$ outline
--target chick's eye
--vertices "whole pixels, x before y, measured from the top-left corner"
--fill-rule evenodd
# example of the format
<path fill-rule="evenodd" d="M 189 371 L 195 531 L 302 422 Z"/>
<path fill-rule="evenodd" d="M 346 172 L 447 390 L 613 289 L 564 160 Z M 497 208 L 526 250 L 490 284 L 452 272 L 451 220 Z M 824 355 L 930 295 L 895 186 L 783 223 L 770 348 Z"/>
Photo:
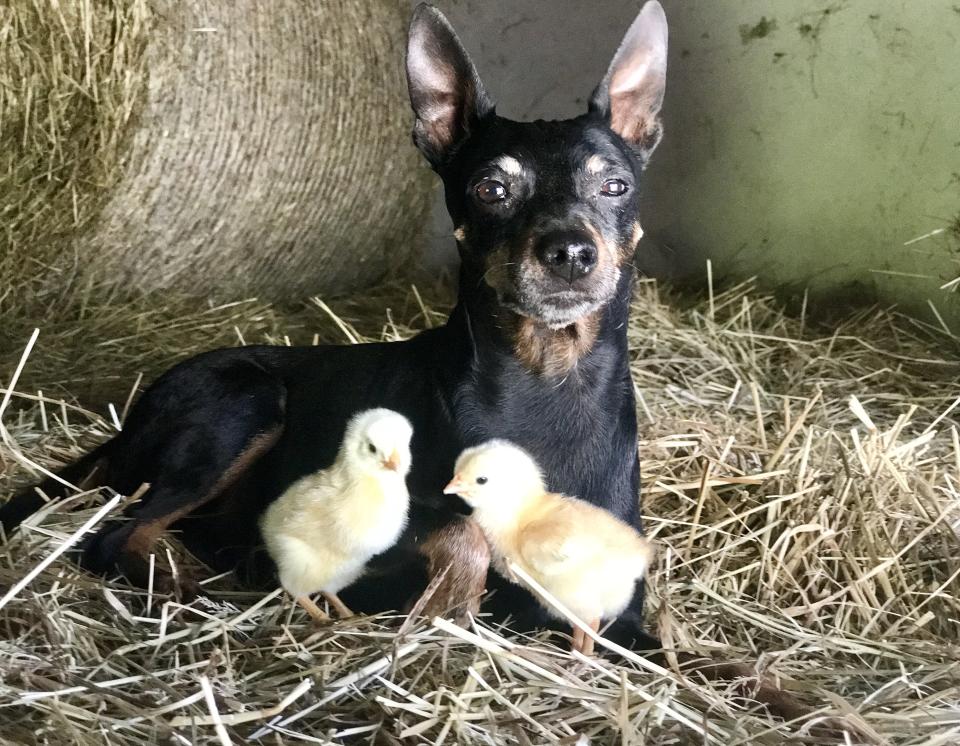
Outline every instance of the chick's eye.
<path fill-rule="evenodd" d="M 484 476 L 481 476 L 476 478 L 476 483 L 479 485 L 483 485 L 487 483 L 488 482 L 488 478 Z"/>
<path fill-rule="evenodd" d="M 600 192 L 606 196 L 621 196 L 627 193 L 629 186 L 623 180 L 617 179 L 609 179 L 602 184 Z"/>
<path fill-rule="evenodd" d="M 369 453 L 374 454 L 378 451 L 377 450 L 375 446 L 372 442 L 368 442 L 367 444 L 367 448 L 369 452 Z"/>
<path fill-rule="evenodd" d="M 488 179 L 479 183 L 475 188 L 475 194 L 480 201 L 486 204 L 492 204 L 503 201 L 507 198 L 508 193 L 505 185 L 497 180 Z"/>

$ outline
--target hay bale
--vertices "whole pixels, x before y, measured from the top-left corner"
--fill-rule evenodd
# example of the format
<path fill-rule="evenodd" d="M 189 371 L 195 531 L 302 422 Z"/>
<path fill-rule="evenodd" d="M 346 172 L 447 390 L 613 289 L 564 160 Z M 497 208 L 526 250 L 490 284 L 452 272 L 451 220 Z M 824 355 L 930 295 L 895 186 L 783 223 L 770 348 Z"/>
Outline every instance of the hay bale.
<path fill-rule="evenodd" d="M 90 4 L 30 0 L 0 10 L 0 146 L 0 262 L 6 278 L 32 277 L 38 263 L 52 269 L 59 287 L 68 279 L 95 280 L 125 291 L 177 290 L 225 297 L 253 293 L 276 299 L 366 286 L 409 257 L 427 206 L 428 177 L 409 141 L 409 112 L 401 69 L 405 18 L 395 0 L 333 1 L 323 3 L 182 0 L 169 4 L 146 0 L 99 0 Z"/>

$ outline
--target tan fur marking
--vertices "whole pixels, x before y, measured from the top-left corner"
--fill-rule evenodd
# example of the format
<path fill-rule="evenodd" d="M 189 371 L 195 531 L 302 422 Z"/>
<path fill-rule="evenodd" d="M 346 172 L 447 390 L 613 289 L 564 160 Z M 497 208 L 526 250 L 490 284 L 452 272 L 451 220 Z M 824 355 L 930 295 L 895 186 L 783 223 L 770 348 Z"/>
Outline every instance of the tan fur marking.
<path fill-rule="evenodd" d="M 465 623 L 469 614 L 476 615 L 479 611 L 481 597 L 485 591 L 487 576 L 491 555 L 489 546 L 481 528 L 473 520 L 459 519 L 431 534 L 419 549 L 427 560 L 429 577 L 433 578 L 446 570 L 446 575 L 434 591 L 421 612 L 423 616 L 452 615 L 458 623 Z"/>
<path fill-rule="evenodd" d="M 677 673 L 694 678 L 698 675 L 709 681 L 718 682 L 729 685 L 728 689 L 738 696 L 764 704 L 771 714 L 788 721 L 804 722 L 812 737 L 832 742 L 851 742 L 844 734 L 856 735 L 856 743 L 876 743 L 871 734 L 865 731 L 856 723 L 841 717 L 823 717 L 820 711 L 802 702 L 791 693 L 782 689 L 776 678 L 759 670 L 759 666 L 741 662 L 720 661 L 714 658 L 706 658 L 684 651 L 676 651 L 671 666 Z"/>
<path fill-rule="evenodd" d="M 522 164 L 515 157 L 507 155 L 502 155 L 495 160 L 498 166 L 506 173 L 513 176 L 519 176 L 522 172 Z"/>
<path fill-rule="evenodd" d="M 621 251 L 622 260 L 630 260 L 635 253 L 640 241 L 644 234 L 644 232 L 639 222 L 635 220 L 633 227 L 632 233 L 629 241 L 622 246 Z"/>
<path fill-rule="evenodd" d="M 483 277 L 484 282 L 491 288 L 498 291 L 508 287 L 509 285 L 508 269 L 509 265 L 509 251 L 506 247 L 501 245 L 494 249 L 485 259 L 485 271 Z"/>
<path fill-rule="evenodd" d="M 597 315 L 591 315 L 561 329 L 552 329 L 526 317 L 515 317 L 514 342 L 514 350 L 521 363 L 530 370 L 548 377 L 563 376 L 575 367 L 582 356 L 589 352 L 596 340 L 598 323 Z"/>
<path fill-rule="evenodd" d="M 604 265 L 604 258 L 616 264 L 619 258 L 619 253 L 613 244 L 610 244 L 596 227 L 587 221 L 583 221 L 583 227 L 598 248 L 599 252 L 597 269 L 602 269 Z"/>
<path fill-rule="evenodd" d="M 597 174 L 603 171 L 605 167 L 605 161 L 598 155 L 594 154 L 588 158 L 585 164 L 585 168 L 588 173 Z"/>
<path fill-rule="evenodd" d="M 241 476 L 254 462 L 275 445 L 282 431 L 282 426 L 271 431 L 257 435 L 220 477 L 210 492 L 170 513 L 161 517 L 138 523 L 125 542 L 120 561 L 124 572 L 132 582 L 138 583 L 147 579 L 136 577 L 141 575 L 157 540 L 172 525 L 196 509 L 218 496 Z"/>

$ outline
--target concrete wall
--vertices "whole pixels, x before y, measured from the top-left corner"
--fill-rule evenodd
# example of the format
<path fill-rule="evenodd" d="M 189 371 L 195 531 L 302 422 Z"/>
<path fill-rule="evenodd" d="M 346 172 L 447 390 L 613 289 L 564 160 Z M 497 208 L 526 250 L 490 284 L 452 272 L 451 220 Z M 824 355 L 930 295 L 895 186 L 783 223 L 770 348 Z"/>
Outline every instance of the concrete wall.
<path fill-rule="evenodd" d="M 700 278 L 709 257 L 718 276 L 757 276 L 770 287 L 810 288 L 828 301 L 880 298 L 923 313 L 932 302 L 956 331 L 960 333 L 960 302 L 941 286 L 960 274 L 960 240 L 944 230 L 960 216 L 960 5 L 954 0 L 736 0 L 663 0 L 671 26 L 671 54 L 665 119 L 667 135 L 651 166 L 642 218 L 647 231 L 639 262 L 646 271 L 665 277 Z M 554 118 L 579 113 L 640 3 L 513 0 L 437 0 L 457 28 L 504 115 L 523 118 Z M 438 207 L 431 236 L 435 261 L 448 261 L 453 250 L 446 219 Z M 908 244 L 913 239 L 938 229 L 942 233 Z"/>

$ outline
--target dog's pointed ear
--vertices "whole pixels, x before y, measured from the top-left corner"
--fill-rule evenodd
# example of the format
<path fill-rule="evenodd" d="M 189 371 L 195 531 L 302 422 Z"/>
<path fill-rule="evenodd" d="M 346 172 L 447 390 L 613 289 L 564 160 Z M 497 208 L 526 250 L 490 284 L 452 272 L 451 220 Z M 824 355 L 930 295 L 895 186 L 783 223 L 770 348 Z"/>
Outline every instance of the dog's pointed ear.
<path fill-rule="evenodd" d="M 658 115 L 663 101 L 666 81 L 668 31 L 665 12 L 658 0 L 648 0 L 627 32 L 613 59 L 605 76 L 592 95 L 589 109 L 606 117 L 611 128 L 632 146 L 645 162 L 661 139 L 662 129 Z"/>
<path fill-rule="evenodd" d="M 414 11 L 409 30 L 406 65 L 410 101 L 416 117 L 413 134 L 416 145 L 434 167 L 440 165 L 456 146 L 464 140 L 478 120 L 492 111 L 494 107 L 486 94 L 473 64 L 449 22 L 441 12 L 431 5 L 422 2 Z"/>

